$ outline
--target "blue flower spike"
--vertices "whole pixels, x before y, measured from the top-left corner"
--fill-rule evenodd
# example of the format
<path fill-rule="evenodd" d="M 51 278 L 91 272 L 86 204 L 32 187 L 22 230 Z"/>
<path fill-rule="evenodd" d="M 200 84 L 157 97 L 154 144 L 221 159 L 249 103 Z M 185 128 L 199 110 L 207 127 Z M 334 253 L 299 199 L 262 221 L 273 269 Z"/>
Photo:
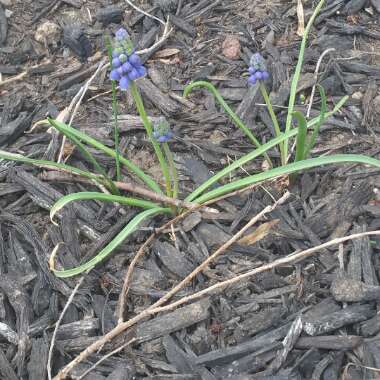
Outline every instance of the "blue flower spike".
<path fill-rule="evenodd" d="M 122 91 L 126 91 L 129 87 L 130 83 L 146 75 L 146 70 L 142 63 L 140 58 L 134 51 L 132 43 L 128 33 L 125 29 L 121 28 L 115 33 L 115 37 L 112 54 L 112 69 L 108 78 L 119 82 L 119 86 Z"/>
<path fill-rule="evenodd" d="M 248 79 L 248 83 L 252 85 L 257 84 L 255 83 L 259 81 L 268 79 L 270 75 L 267 69 L 265 60 L 260 53 L 257 53 L 253 54 L 250 60 L 250 65 L 248 70 L 250 75 Z"/>
<path fill-rule="evenodd" d="M 156 141 L 160 143 L 164 143 L 169 141 L 173 138 L 173 134 L 170 128 L 170 126 L 166 119 L 162 117 L 155 123 L 153 133 L 153 137 Z"/>

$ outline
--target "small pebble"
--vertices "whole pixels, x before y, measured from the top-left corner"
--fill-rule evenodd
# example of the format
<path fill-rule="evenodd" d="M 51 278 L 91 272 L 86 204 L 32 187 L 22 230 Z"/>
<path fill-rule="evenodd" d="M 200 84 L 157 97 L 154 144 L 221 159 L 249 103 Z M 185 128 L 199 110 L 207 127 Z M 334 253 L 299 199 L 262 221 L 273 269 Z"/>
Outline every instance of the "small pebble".
<path fill-rule="evenodd" d="M 233 36 L 227 36 L 222 45 L 222 52 L 225 57 L 232 60 L 237 60 L 240 56 L 240 52 L 241 48 L 239 39 Z"/>

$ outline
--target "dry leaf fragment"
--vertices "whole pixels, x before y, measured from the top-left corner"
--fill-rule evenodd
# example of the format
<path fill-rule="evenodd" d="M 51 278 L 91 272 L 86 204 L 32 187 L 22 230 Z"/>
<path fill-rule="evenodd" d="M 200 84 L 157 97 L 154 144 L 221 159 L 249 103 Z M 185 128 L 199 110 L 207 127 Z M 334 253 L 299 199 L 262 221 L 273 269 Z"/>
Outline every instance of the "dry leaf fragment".
<path fill-rule="evenodd" d="M 179 53 L 180 51 L 179 49 L 175 48 L 167 48 L 159 51 L 154 54 L 154 58 L 158 59 L 159 58 L 165 58 L 170 57 Z"/>
<path fill-rule="evenodd" d="M 297 3 L 297 10 L 298 24 L 297 35 L 301 37 L 304 35 L 305 26 L 304 15 L 304 11 L 303 7 L 302 0 L 298 0 Z"/>
<path fill-rule="evenodd" d="M 267 236 L 270 231 L 272 227 L 278 224 L 280 220 L 276 219 L 271 221 L 261 224 L 256 230 L 240 239 L 238 242 L 240 245 L 244 245 L 246 246 L 251 245 L 261 240 L 266 236 Z"/>

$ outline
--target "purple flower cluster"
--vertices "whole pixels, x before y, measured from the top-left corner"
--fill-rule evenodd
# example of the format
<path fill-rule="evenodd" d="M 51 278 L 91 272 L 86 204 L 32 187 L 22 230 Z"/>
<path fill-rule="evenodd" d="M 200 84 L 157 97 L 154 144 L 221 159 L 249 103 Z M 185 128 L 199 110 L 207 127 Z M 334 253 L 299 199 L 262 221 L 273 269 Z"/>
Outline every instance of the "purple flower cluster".
<path fill-rule="evenodd" d="M 260 53 L 256 53 L 251 56 L 250 62 L 249 73 L 250 75 L 248 80 L 249 84 L 254 85 L 257 81 L 264 80 L 265 80 L 269 78 L 269 72 L 267 71 L 266 64 L 264 59 Z"/>
<path fill-rule="evenodd" d="M 168 123 L 165 118 L 161 117 L 154 126 L 153 136 L 156 141 L 160 143 L 164 143 L 167 142 L 173 138 L 173 134 Z"/>
<path fill-rule="evenodd" d="M 119 86 L 121 90 L 127 90 L 131 82 L 146 75 L 146 70 L 141 61 L 139 56 L 135 53 L 127 31 L 121 27 L 115 34 L 115 42 L 112 54 L 112 68 L 109 79 L 119 81 Z"/>

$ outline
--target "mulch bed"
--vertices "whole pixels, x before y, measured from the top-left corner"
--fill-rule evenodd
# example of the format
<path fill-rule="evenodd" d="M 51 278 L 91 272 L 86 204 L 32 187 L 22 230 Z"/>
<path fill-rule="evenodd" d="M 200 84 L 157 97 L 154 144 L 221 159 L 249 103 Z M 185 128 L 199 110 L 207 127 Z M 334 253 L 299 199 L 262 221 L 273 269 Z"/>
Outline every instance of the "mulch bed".
<path fill-rule="evenodd" d="M 136 5 L 164 21 L 168 17 L 173 30 L 167 40 L 149 49 L 162 35 L 162 24 L 133 9 L 124 1 L 88 0 L 21 1 L 0 0 L 0 148 L 35 158 L 56 159 L 61 148 L 61 137 L 36 122 L 50 115 L 55 117 L 68 106 L 82 85 L 93 75 L 105 53 L 104 36 L 122 25 L 128 28 L 139 50 L 148 49 L 142 56 L 149 75 L 137 82 L 151 118 L 164 115 L 170 122 L 176 138 L 171 144 L 180 175 L 181 198 L 221 168 L 252 149 L 244 135 L 232 125 L 208 91 L 196 90 L 185 101 L 182 97 L 183 87 L 192 80 L 210 80 L 261 141 L 268 141 L 275 133 L 258 89 L 247 87 L 245 74 L 251 53 L 259 50 L 267 60 L 273 78 L 268 85 L 281 126 L 285 119 L 287 101 L 300 43 L 296 4 L 221 0 L 183 1 L 179 0 L 135 1 Z M 380 368 L 380 259 L 380 237 L 364 236 L 355 240 L 325 248 L 299 262 L 283 265 L 213 292 L 194 302 L 142 320 L 78 364 L 69 374 L 75 380 L 105 355 L 125 344 L 124 348 L 104 360 L 83 379 L 170 379 L 174 380 L 259 379 L 375 379 L 380 374 L 372 368 Z M 175 300 L 288 255 L 346 235 L 380 229 L 380 170 L 357 165 L 318 167 L 289 180 L 271 182 L 213 204 L 220 214 L 196 212 L 156 238 L 136 267 L 128 295 L 125 318 L 130 319 L 154 303 L 267 206 L 289 189 L 289 198 L 258 222 L 248 233 L 262 223 L 274 222 L 260 241 L 249 244 L 239 241 L 230 247 L 175 296 Z M 0 379 L 47 379 L 47 360 L 54 327 L 79 278 L 59 279 L 49 270 L 49 257 L 54 247 L 63 241 L 56 260 L 67 269 L 89 260 L 116 235 L 139 210 L 92 201 L 74 203 L 62 210 L 57 227 L 50 222 L 49 209 L 63 194 L 98 188 L 59 173 L 2 160 L 0 164 Z M 295 108 L 306 112 L 312 87 L 318 82 L 325 88 L 330 108 L 346 94 L 351 96 L 341 111 L 324 124 L 313 156 L 332 153 L 359 153 L 380 158 L 380 53 L 379 0 L 327 1 L 310 35 Z M 148 236 L 168 219 L 157 217 L 144 224 L 103 263 L 87 274 L 58 327 L 52 359 L 53 375 L 117 325 L 117 303 L 129 263 Z M 104 71 L 91 83 L 72 124 L 112 148 L 113 132 L 110 83 Z M 120 147 L 128 157 L 162 182 L 142 126 L 128 93 L 118 93 L 121 137 Z M 91 167 L 69 143 L 63 153 L 69 163 L 82 169 Z M 261 157 L 235 173 L 225 181 L 263 170 L 264 164 Z M 115 161 L 90 149 L 113 176 Z M 316 95 L 309 116 L 318 116 L 319 99 Z M 314 71 L 322 52 L 333 47 L 322 60 L 318 76 Z M 306 21 L 312 12 L 312 2 L 303 5 Z M 123 181 L 134 180 L 123 170 Z M 269 153 L 275 162 L 279 157 L 275 150 Z"/>

